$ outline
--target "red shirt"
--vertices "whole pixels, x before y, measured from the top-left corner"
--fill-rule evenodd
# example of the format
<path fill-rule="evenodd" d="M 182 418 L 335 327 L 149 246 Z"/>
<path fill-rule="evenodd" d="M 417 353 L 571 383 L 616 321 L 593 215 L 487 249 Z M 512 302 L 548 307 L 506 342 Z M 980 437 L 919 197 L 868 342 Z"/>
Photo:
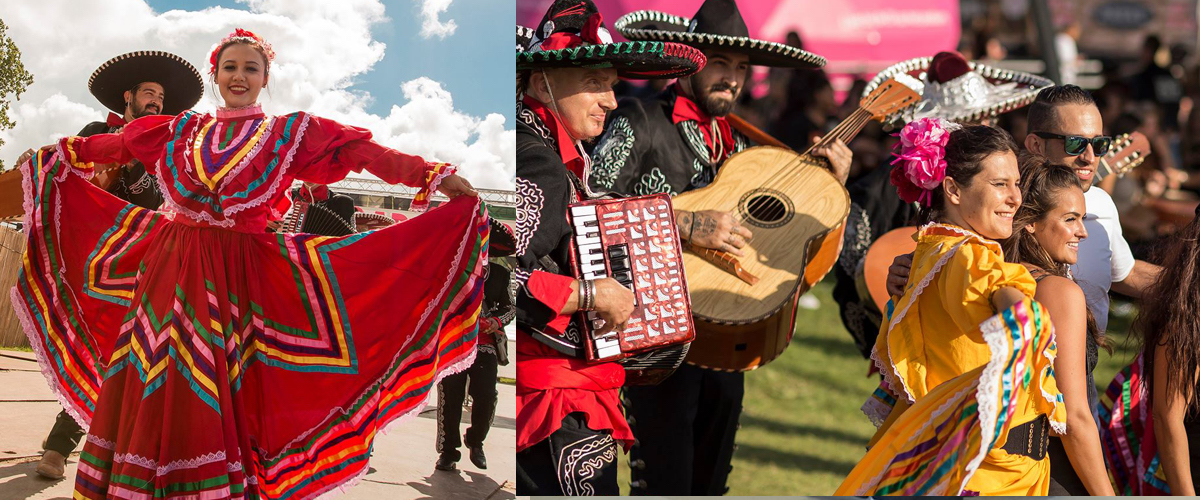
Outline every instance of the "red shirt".
<path fill-rule="evenodd" d="M 725 117 L 712 117 L 703 111 L 695 101 L 683 95 L 681 90 L 676 83 L 676 98 L 672 116 L 672 123 L 677 124 L 683 121 L 692 120 L 697 121 L 701 132 L 709 149 L 715 153 L 716 158 L 708 158 L 715 165 L 719 165 L 733 153 L 734 147 L 734 140 L 731 126 Z M 720 147 L 716 146 L 714 142 L 714 126 L 720 139 Z"/>
<path fill-rule="evenodd" d="M 536 340 L 520 326 L 516 338 L 517 362 L 517 452 L 521 451 L 547 438 L 561 426 L 561 421 L 569 413 L 580 412 L 586 414 L 587 426 L 593 430 L 608 431 L 628 449 L 634 438 L 620 406 L 619 389 L 624 383 L 624 368 L 615 362 L 589 364 L 583 360 L 569 357 Z M 527 107 L 539 117 L 556 140 L 564 165 L 583 180 L 588 166 L 587 158 L 580 155 L 575 143 L 550 109 L 538 101 L 527 96 L 524 101 Z M 553 311 L 559 311 L 571 297 L 574 278 L 541 271 L 533 271 L 525 283 L 525 290 L 534 298 Z M 547 324 L 545 333 L 562 334 L 567 328 L 572 315 L 559 315 Z"/>

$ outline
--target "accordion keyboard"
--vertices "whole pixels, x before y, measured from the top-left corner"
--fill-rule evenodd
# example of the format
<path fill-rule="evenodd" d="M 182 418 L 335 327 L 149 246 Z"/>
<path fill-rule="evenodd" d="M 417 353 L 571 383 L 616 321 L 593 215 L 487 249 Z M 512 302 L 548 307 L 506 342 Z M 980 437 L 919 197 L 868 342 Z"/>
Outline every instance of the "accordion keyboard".
<path fill-rule="evenodd" d="M 579 277 L 589 280 L 610 277 L 633 292 L 635 296 L 635 309 L 622 331 L 596 335 L 604 323 L 594 311 L 585 312 L 584 328 L 588 333 L 588 359 L 596 361 L 626 358 L 635 354 L 690 341 L 695 338 L 679 243 L 669 199 L 664 195 L 617 200 L 598 200 L 572 206 L 570 212 L 575 238 L 576 262 Z"/>

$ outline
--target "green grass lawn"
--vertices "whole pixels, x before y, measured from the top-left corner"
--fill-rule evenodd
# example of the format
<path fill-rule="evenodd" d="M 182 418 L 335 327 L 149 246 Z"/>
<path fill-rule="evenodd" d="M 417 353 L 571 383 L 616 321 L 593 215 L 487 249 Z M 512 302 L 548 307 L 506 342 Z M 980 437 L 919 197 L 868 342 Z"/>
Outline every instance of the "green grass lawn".
<path fill-rule="evenodd" d="M 831 296 L 832 282 L 832 277 L 810 291 L 822 304 L 818 310 L 800 310 L 797 320 L 798 329 L 787 351 L 768 366 L 747 374 L 744 406 L 729 485 L 729 495 L 831 495 L 865 451 L 864 445 L 876 430 L 858 409 L 878 383 L 877 376 L 866 376 L 869 365 L 861 356 L 839 318 L 837 306 Z M 1095 379 L 1102 392 L 1115 373 L 1130 361 L 1132 346 L 1126 342 L 1129 319 L 1114 317 L 1109 322 L 1110 341 L 1115 347 L 1112 356 L 1101 350 Z M 623 494 L 628 494 L 628 458 L 622 454 L 619 475 Z"/>

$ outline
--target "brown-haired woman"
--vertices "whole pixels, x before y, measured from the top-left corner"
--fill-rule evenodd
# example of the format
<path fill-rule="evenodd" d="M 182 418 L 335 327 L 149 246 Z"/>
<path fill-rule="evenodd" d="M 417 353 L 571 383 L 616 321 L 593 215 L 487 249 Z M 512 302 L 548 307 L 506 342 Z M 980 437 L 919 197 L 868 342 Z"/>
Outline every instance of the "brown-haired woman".
<path fill-rule="evenodd" d="M 1082 220 L 1086 212 L 1083 191 L 1073 171 L 1067 167 L 1050 165 L 1038 156 L 1022 158 L 1022 204 L 1014 218 L 1012 236 L 1002 242 L 1006 261 L 1024 264 L 1038 282 L 1035 299 L 1047 308 L 1053 321 L 1058 352 L 1054 367 L 1057 384 L 1065 400 L 1067 424 L 1070 432 L 1060 437 L 1052 436 L 1050 441 L 1051 481 L 1049 493 L 1053 495 L 1114 495 L 1105 466 L 1100 438 L 1092 413 L 1096 397 L 1092 372 L 1097 362 L 1098 346 L 1104 345 L 1082 291 L 1070 275 L 1069 266 L 1077 262 L 1079 242 L 1088 236 Z"/>
<path fill-rule="evenodd" d="M 1051 366 L 1056 350 L 1045 309 L 1033 300 L 1037 283 L 1024 266 L 1004 261 L 999 241 L 1011 236 L 1014 217 L 1021 203 L 1016 146 L 1006 132 L 986 126 L 969 126 L 950 133 L 940 121 L 915 120 L 900 133 L 903 147 L 897 159 L 904 162 L 892 179 L 902 199 L 924 203 L 923 224 L 918 234 L 911 275 L 902 295 L 893 298 L 872 355 L 885 381 L 863 408 L 879 427 L 868 451 L 838 489 L 835 495 L 1046 495 L 1051 470 L 1045 452 L 1049 428 L 1065 431 L 1064 410 Z"/>
<path fill-rule="evenodd" d="M 1154 438 L 1158 447 L 1158 456 L 1172 495 L 1195 496 L 1200 472 L 1200 399 L 1197 389 L 1197 375 L 1200 371 L 1200 215 L 1178 234 L 1174 242 L 1167 247 L 1162 264 L 1162 268 L 1172 270 L 1160 274 L 1158 280 L 1143 298 L 1140 312 L 1133 329 L 1141 336 L 1143 357 L 1145 361 L 1144 373 L 1150 378 L 1150 396 Z"/>

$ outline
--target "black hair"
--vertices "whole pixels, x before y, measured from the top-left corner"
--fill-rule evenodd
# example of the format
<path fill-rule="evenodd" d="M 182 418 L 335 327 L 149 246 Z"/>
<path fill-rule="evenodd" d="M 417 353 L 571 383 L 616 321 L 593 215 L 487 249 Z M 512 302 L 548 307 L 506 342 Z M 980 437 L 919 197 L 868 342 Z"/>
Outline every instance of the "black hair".
<path fill-rule="evenodd" d="M 1029 132 L 1048 131 L 1053 127 L 1055 119 L 1054 109 L 1058 106 L 1070 104 L 1096 106 L 1096 103 L 1090 92 L 1075 85 L 1058 85 L 1049 87 L 1039 92 L 1034 101 L 1029 107 L 1028 116 L 1028 128 Z"/>

